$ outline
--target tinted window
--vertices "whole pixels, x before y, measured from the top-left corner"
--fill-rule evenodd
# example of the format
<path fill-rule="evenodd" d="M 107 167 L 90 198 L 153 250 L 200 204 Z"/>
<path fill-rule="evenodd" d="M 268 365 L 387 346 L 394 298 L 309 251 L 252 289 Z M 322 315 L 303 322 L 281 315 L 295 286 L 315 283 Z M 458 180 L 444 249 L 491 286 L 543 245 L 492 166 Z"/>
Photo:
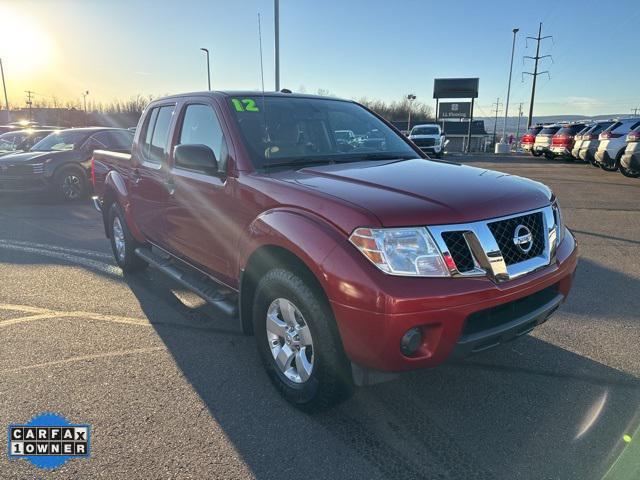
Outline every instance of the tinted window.
<path fill-rule="evenodd" d="M 254 165 L 259 168 L 274 164 L 283 164 L 313 162 L 330 162 L 416 158 L 416 153 L 399 135 L 378 118 L 360 106 L 351 102 L 317 98 L 266 96 L 233 98 L 229 100 L 231 111 L 234 113 Z M 350 130 L 356 137 L 354 142 L 337 141 L 335 131 Z"/>
<path fill-rule="evenodd" d="M 527 133 L 532 135 L 536 135 L 541 132 L 542 128 L 543 127 L 538 126 L 536 127 L 531 127 L 528 131 Z"/>
<path fill-rule="evenodd" d="M 149 113 L 144 124 L 143 129 L 140 136 L 140 141 L 142 149 L 144 153 L 145 157 L 148 157 L 152 134 L 156 121 L 159 108 L 153 108 Z"/>
<path fill-rule="evenodd" d="M 100 146 L 95 148 L 101 148 L 111 150 L 130 150 L 133 140 L 133 134 L 130 132 L 122 130 L 107 130 L 96 134 L 92 137 Z"/>
<path fill-rule="evenodd" d="M 179 144 L 200 144 L 208 146 L 214 153 L 218 162 L 219 169 L 222 170 L 226 165 L 227 150 L 225 141 L 221 127 L 217 117 L 212 107 L 206 105 L 195 104 L 186 106 L 179 140 Z M 178 161 L 175 165 L 180 165 Z"/>
<path fill-rule="evenodd" d="M 167 106 L 157 107 L 151 110 L 148 116 L 148 120 L 141 135 L 143 151 L 147 160 L 156 163 L 162 163 L 165 157 L 165 150 L 167 146 L 169 138 L 169 133 L 174 106 Z"/>
<path fill-rule="evenodd" d="M 584 128 L 584 125 L 571 125 L 569 126 L 565 126 L 558 130 L 557 134 L 560 135 L 566 135 L 571 136 L 575 135 L 581 130 Z"/>
<path fill-rule="evenodd" d="M 560 128 L 559 126 L 555 126 L 553 127 L 544 127 L 540 132 L 540 134 L 546 135 L 552 135 L 556 133 Z"/>

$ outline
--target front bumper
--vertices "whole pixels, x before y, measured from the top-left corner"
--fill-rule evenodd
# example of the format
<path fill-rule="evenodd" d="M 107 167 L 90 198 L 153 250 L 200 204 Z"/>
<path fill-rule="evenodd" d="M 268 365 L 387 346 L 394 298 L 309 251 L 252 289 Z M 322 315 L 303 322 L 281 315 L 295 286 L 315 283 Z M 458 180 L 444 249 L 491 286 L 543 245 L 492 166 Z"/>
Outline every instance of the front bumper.
<path fill-rule="evenodd" d="M 29 176 L 24 176 L 4 175 L 0 173 L 0 192 L 13 193 L 34 193 L 46 191 L 49 185 L 45 177 L 33 175 Z"/>
<path fill-rule="evenodd" d="M 497 284 L 486 278 L 463 278 L 423 279 L 387 276 L 378 271 L 373 265 L 367 264 L 361 267 L 371 271 L 366 272 L 367 282 L 354 278 L 352 259 L 338 248 L 326 260 L 325 269 L 347 277 L 341 281 L 329 275 L 328 280 L 335 283 L 337 291 L 328 293 L 347 356 L 357 365 L 377 371 L 396 372 L 437 366 L 452 357 L 457 358 L 503 343 L 527 332 L 545 320 L 569 294 L 577 261 L 577 251 L 574 236 L 567 231 L 565 239 L 558 248 L 556 260 L 542 269 L 508 282 Z M 414 326 L 421 330 L 423 342 L 416 354 L 410 357 L 403 355 L 399 347 L 402 336 Z M 513 309 L 512 314 L 504 317 L 502 323 L 495 325 L 491 319 L 485 326 L 483 320 L 504 309 Z M 542 304 L 529 305 L 527 299 L 543 292 L 552 293 Z M 358 308 L 357 304 L 369 298 L 369 293 L 376 293 L 371 308 Z M 481 323 L 470 327 L 470 320 L 479 318 Z"/>
<path fill-rule="evenodd" d="M 421 151 L 425 152 L 426 153 L 439 154 L 441 151 L 441 146 L 439 145 L 436 145 L 432 146 L 427 146 L 419 147 Z"/>

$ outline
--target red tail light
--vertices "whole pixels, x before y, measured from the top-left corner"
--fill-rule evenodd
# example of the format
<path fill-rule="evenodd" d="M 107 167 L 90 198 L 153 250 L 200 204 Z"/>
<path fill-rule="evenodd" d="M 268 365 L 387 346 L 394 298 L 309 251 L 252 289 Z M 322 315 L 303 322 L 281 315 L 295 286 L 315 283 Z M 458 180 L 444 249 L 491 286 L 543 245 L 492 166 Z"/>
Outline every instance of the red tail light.
<path fill-rule="evenodd" d="M 535 135 L 531 134 L 526 134 L 522 136 L 521 143 L 534 143 L 535 141 Z"/>
<path fill-rule="evenodd" d="M 552 138 L 552 145 L 563 146 L 569 145 L 572 141 L 572 137 L 567 135 L 554 135 Z"/>

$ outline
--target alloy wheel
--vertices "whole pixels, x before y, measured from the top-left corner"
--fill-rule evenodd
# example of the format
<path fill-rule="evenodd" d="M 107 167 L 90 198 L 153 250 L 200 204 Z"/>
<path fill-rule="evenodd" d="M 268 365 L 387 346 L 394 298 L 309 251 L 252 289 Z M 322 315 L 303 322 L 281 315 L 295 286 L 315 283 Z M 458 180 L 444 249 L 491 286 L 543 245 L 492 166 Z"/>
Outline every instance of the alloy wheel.
<path fill-rule="evenodd" d="M 126 248 L 124 232 L 120 219 L 117 215 L 113 221 L 113 238 L 117 257 L 120 262 L 125 262 L 125 246 Z"/>
<path fill-rule="evenodd" d="M 300 384 L 305 383 L 311 376 L 314 366 L 314 357 L 313 342 L 309 327 L 299 309 L 289 300 L 282 298 L 276 298 L 269 306 L 266 317 L 266 330 L 269 347 L 276 365 L 282 374 L 286 376 L 292 382 Z"/>

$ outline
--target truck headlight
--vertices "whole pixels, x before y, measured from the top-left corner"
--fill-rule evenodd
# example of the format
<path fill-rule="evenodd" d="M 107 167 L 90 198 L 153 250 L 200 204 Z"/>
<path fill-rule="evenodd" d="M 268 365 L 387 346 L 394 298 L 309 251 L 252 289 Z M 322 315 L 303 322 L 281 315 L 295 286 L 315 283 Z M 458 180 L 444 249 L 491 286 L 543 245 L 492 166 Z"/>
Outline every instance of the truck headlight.
<path fill-rule="evenodd" d="M 450 274 L 440 251 L 426 228 L 386 228 L 382 229 L 364 228 L 357 228 L 348 239 L 368 259 L 382 271 L 388 274 L 404 276 L 429 277 L 448 277 Z"/>
<path fill-rule="evenodd" d="M 556 246 L 559 246 L 564 239 L 566 230 L 566 228 L 564 224 L 564 220 L 562 214 L 561 209 L 557 200 L 557 199 L 552 203 L 552 208 L 556 224 Z"/>

